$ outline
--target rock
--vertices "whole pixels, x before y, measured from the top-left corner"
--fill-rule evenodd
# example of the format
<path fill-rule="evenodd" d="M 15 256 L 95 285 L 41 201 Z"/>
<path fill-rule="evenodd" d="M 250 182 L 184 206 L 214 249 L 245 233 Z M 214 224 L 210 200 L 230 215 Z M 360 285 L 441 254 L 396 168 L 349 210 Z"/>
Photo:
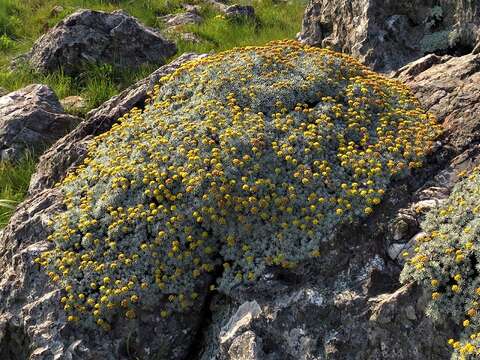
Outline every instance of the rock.
<path fill-rule="evenodd" d="M 385 294 L 371 300 L 372 311 L 369 321 L 369 327 L 367 340 L 371 345 L 368 359 L 441 359 L 448 358 L 449 349 L 445 339 L 449 339 L 449 324 L 438 325 L 433 323 L 431 319 L 425 316 L 425 303 L 424 298 L 430 294 L 424 294 L 416 286 L 406 285 L 391 294 Z"/>
<path fill-rule="evenodd" d="M 194 43 L 200 43 L 202 40 L 199 36 L 194 33 L 186 32 L 188 33 L 180 33 L 180 38 L 184 41 Z"/>
<path fill-rule="evenodd" d="M 445 56 L 441 57 L 426 56 L 398 70 L 395 77 L 403 81 L 412 88 L 424 107 L 435 114 L 444 125 L 446 132 L 445 139 L 458 155 L 473 143 L 480 140 L 480 93 L 480 54 L 470 54 L 460 57 Z"/>
<path fill-rule="evenodd" d="M 387 252 L 389 256 L 392 260 L 396 260 L 398 257 L 406 247 L 406 244 L 402 243 L 392 243 L 388 248 Z"/>
<path fill-rule="evenodd" d="M 36 153 L 40 153 L 47 147 L 71 130 L 82 120 L 79 118 L 66 114 L 53 91 L 48 86 L 35 84 L 8 94 L 0 98 L 0 160 L 18 160 L 24 155 L 25 151 L 30 150 Z"/>
<path fill-rule="evenodd" d="M 239 307 L 237 311 L 234 315 L 220 332 L 220 341 L 222 344 L 226 343 L 230 341 L 237 335 L 239 331 L 243 330 L 250 325 L 252 321 L 260 315 L 262 311 L 258 303 L 255 300 L 250 302 L 246 302 Z"/>
<path fill-rule="evenodd" d="M 8 91 L 5 89 L 1 87 L 0 88 L 0 97 L 4 96 L 4 95 L 8 94 Z"/>
<path fill-rule="evenodd" d="M 184 12 L 186 13 L 172 14 L 163 16 L 158 19 L 170 27 L 175 26 L 181 26 L 193 24 L 197 24 L 202 22 L 203 18 L 195 12 Z"/>
<path fill-rule="evenodd" d="M 237 4 L 226 7 L 224 11 L 225 17 L 228 19 L 248 19 L 250 20 L 255 18 L 255 10 L 253 6 L 247 5 L 240 5 Z"/>
<path fill-rule="evenodd" d="M 80 111 L 86 107 L 86 103 L 83 97 L 79 96 L 70 96 L 60 100 L 61 105 L 66 109 L 76 111 Z"/>
<path fill-rule="evenodd" d="M 403 239 L 406 239 L 410 237 L 418 231 L 419 225 L 414 213 L 408 210 L 400 212 L 390 225 L 389 231 L 391 234 L 394 241 L 399 241 Z"/>
<path fill-rule="evenodd" d="M 85 152 L 88 139 L 108 130 L 119 117 L 135 106 L 142 107 L 150 91 L 160 78 L 174 71 L 184 62 L 198 57 L 200 55 L 186 54 L 173 63 L 160 68 L 150 76 L 136 84 L 90 113 L 89 118 L 83 122 L 71 133 L 58 142 L 40 161 L 34 194 L 20 205 L 7 226 L 0 234 L 0 268 L 3 274 L 0 280 L 0 359 L 21 359 L 39 360 L 72 358 L 118 360 L 135 356 L 139 358 L 151 358 L 153 353 L 161 359 L 186 359 L 193 340 L 193 333 L 197 331 L 203 313 L 201 306 L 188 313 L 180 313 L 165 319 L 159 316 L 159 309 L 147 314 L 139 313 L 136 320 L 125 326 L 119 326 L 109 333 L 99 330 L 86 329 L 67 323 L 66 315 L 58 310 L 61 293 L 33 261 L 38 255 L 53 245 L 48 240 L 47 221 L 64 207 L 62 196 L 57 189 L 49 189 L 46 184 L 50 185 L 64 177 L 71 165 L 80 161 Z M 33 89 L 40 88 L 49 101 L 55 96 L 45 87 L 34 84 Z M 55 113 L 62 108 L 58 102 L 56 107 L 52 105 L 50 111 Z M 200 290 L 198 298 L 203 299 L 207 294 Z M 36 102 L 34 97 L 27 106 L 33 106 Z"/>
<path fill-rule="evenodd" d="M 240 20 L 245 19 L 252 20 L 256 18 L 255 11 L 254 7 L 250 5 L 241 5 L 237 4 L 227 5 L 225 1 L 209 0 L 205 1 L 215 9 L 223 14 L 227 19 L 234 20 Z"/>
<path fill-rule="evenodd" d="M 219 0 L 205 0 L 205 2 L 211 6 L 216 10 L 224 13 L 228 6 L 224 3 L 227 1 Z"/>
<path fill-rule="evenodd" d="M 177 51 L 173 43 L 165 39 L 156 31 L 141 24 L 134 18 L 122 11 L 115 11 L 110 13 L 88 10 L 79 10 L 62 21 L 35 42 L 31 50 L 25 58 L 33 68 L 43 73 L 49 73 L 62 68 L 67 75 L 74 75 L 84 70 L 88 64 L 110 64 L 117 67 L 126 68 L 135 68 L 145 64 L 162 64 Z"/>
<path fill-rule="evenodd" d="M 184 32 L 184 30 L 182 26 L 172 26 L 163 30 L 164 34 L 173 40 L 179 40 L 179 39 L 186 42 L 194 43 L 198 43 L 202 41 L 201 37 L 194 33 L 188 32 Z"/>
<path fill-rule="evenodd" d="M 480 54 L 480 36 L 478 39 L 477 37 L 477 41 L 476 45 L 472 51 L 472 54 Z"/>
<path fill-rule="evenodd" d="M 424 189 L 419 190 L 415 195 L 416 195 L 416 197 L 419 201 L 431 199 L 447 199 L 450 193 L 449 189 L 448 189 L 444 187 L 439 187 L 431 186 L 433 187 L 428 187 Z"/>
<path fill-rule="evenodd" d="M 441 2 L 437 5 L 428 0 L 416 0 L 412 2 L 373 0 L 343 0 L 339 1 L 319 0 L 311 0 L 306 10 L 299 39 L 311 45 L 326 47 L 352 54 L 376 70 L 387 72 L 394 70 L 429 53 L 462 55 L 468 53 L 474 48 L 476 36 L 480 33 L 480 8 L 476 2 L 463 2 L 451 0 Z"/>
<path fill-rule="evenodd" d="M 417 202 L 412 205 L 413 210 L 418 214 L 425 214 L 434 208 L 439 206 L 441 205 L 443 201 L 442 200 L 432 199 L 427 199 L 429 200 L 424 200 Z"/>
<path fill-rule="evenodd" d="M 160 78 L 172 72 L 183 63 L 205 55 L 199 55 L 198 54 L 184 54 L 172 63 L 162 66 L 148 77 L 140 81 L 126 89 L 118 95 L 109 100 L 87 114 L 87 119 L 80 124 L 76 129 L 60 140 L 40 158 L 36 173 L 32 177 L 29 190 L 30 194 L 35 193 L 43 189 L 51 187 L 62 178 L 69 169 L 79 164 L 84 158 L 86 154 L 87 144 L 92 137 L 109 130 L 114 123 L 123 115 L 134 107 L 143 107 L 144 103 L 148 96 L 148 92 L 151 91 Z"/>
<path fill-rule="evenodd" d="M 228 351 L 229 358 L 232 360 L 260 360 L 264 358 L 259 354 L 261 346 L 257 344 L 255 333 L 251 331 L 247 331 L 242 334 L 234 339 Z"/>

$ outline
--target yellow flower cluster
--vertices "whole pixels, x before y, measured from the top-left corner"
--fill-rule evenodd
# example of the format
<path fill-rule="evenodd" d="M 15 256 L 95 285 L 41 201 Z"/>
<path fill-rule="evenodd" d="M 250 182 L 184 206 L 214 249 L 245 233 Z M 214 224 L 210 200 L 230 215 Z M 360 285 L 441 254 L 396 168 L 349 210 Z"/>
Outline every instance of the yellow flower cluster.
<path fill-rule="evenodd" d="M 369 216 L 381 201 L 392 177 L 401 177 L 420 165 L 439 129 L 433 117 L 421 110 L 409 90 L 399 82 L 379 76 L 346 55 L 301 45 L 293 40 L 228 51 L 186 64 L 156 85 L 144 111 L 134 109 L 115 124 L 110 131 L 94 138 L 85 161 L 61 183 L 66 209 L 52 220 L 53 233 L 49 238 L 54 245 L 36 260 L 63 290 L 62 304 L 70 320 L 99 325 L 108 331 L 117 315 L 133 320 L 142 311 L 161 306 L 160 315 L 164 317 L 193 305 L 213 282 L 213 274 L 221 274 L 217 286 L 222 292 L 255 281 L 270 266 L 295 267 L 300 261 L 321 256 L 321 247 L 341 225 Z"/>
<path fill-rule="evenodd" d="M 472 359 L 480 358 L 480 319 L 478 314 L 480 307 L 480 278 L 478 274 L 478 268 L 480 249 L 478 240 L 480 233 L 480 169 L 476 168 L 456 186 L 447 202 L 440 207 L 431 211 L 422 225 L 426 235 L 420 238 L 413 251 L 405 254 L 408 260 L 402 274 L 403 281 L 416 280 L 431 292 L 431 314 L 436 318 L 444 319 L 449 317 L 458 322 L 463 329 L 460 339 L 449 339 L 448 343 L 455 350 L 453 359 Z"/>

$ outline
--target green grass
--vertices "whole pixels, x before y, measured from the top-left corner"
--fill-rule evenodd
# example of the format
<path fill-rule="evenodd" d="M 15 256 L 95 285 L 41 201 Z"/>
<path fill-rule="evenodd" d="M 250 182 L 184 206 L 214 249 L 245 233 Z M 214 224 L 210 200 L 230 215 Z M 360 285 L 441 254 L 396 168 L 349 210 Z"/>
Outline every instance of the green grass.
<path fill-rule="evenodd" d="M 162 25 L 158 20 L 159 16 L 182 11 L 182 4 L 202 3 L 202 0 L 0 0 L 0 87 L 13 91 L 32 83 L 41 83 L 49 85 L 60 99 L 72 95 L 80 95 L 86 100 L 86 109 L 75 110 L 75 115 L 82 116 L 139 79 L 144 78 L 155 69 L 151 66 L 146 66 L 134 71 L 123 71 L 108 65 L 92 66 L 78 77 L 74 78 L 67 76 L 60 71 L 47 75 L 39 74 L 27 66 L 22 66 L 13 71 L 8 68 L 12 59 L 21 54 L 27 52 L 39 37 L 68 15 L 81 8 L 109 11 L 123 9 L 146 25 L 162 30 Z M 204 6 L 201 14 L 205 21 L 196 26 L 187 26 L 184 30 L 195 34 L 201 39 L 200 43 L 193 43 L 177 40 L 178 52 L 175 57 L 185 52 L 215 52 L 247 45 L 261 45 L 273 40 L 293 38 L 300 29 L 302 16 L 308 0 L 294 0 L 278 3 L 274 0 L 234 0 L 230 3 L 250 4 L 254 6 L 257 16 L 257 21 L 229 21 L 221 17 L 212 7 Z M 16 204 L 24 198 L 30 178 L 35 166 L 35 160 L 31 155 L 17 164 L 0 163 L 0 228 L 5 225 Z M 59 13 L 52 13 L 52 9 L 59 5 L 64 9 Z"/>
<path fill-rule="evenodd" d="M 19 162 L 15 164 L 8 162 L 0 162 L 0 229 L 5 226 L 18 203 L 22 201 L 26 194 L 31 176 L 35 169 L 35 158 L 31 155 L 27 155 Z"/>

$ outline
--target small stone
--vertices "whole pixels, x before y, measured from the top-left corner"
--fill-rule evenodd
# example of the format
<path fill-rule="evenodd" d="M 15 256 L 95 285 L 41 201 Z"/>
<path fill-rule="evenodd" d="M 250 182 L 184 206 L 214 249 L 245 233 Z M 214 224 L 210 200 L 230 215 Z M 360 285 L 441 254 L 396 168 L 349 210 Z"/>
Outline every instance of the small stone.
<path fill-rule="evenodd" d="M 413 210 L 418 214 L 425 214 L 431 210 L 441 205 L 442 201 L 443 203 L 445 201 L 434 199 L 430 199 L 432 200 L 423 200 L 416 203 L 412 205 Z"/>
<path fill-rule="evenodd" d="M 255 10 L 253 6 L 247 5 L 240 5 L 237 4 L 229 6 L 225 9 L 225 14 L 226 18 L 231 19 L 254 19 L 255 17 Z"/>
<path fill-rule="evenodd" d="M 438 199 L 447 199 L 450 193 L 449 189 L 445 187 L 428 187 L 430 188 L 423 189 L 416 194 L 415 195 L 418 200 L 423 201 L 421 200 Z"/>
<path fill-rule="evenodd" d="M 202 8 L 198 5 L 184 4 L 183 7 L 186 11 L 192 13 L 199 14 Z"/>
<path fill-rule="evenodd" d="M 86 107 L 86 103 L 84 99 L 80 96 L 70 96 L 60 100 L 60 102 L 64 108 L 64 109 L 73 110 L 81 110 L 85 108 Z"/>
<path fill-rule="evenodd" d="M 415 212 L 412 209 L 408 208 L 400 211 L 397 216 L 389 225 L 389 232 L 391 236 L 395 242 L 405 242 L 419 230 L 419 225 L 417 221 Z"/>
<path fill-rule="evenodd" d="M 197 35 L 193 33 L 182 33 L 181 32 L 180 37 L 183 41 L 194 43 L 197 43 L 201 42 L 201 38 Z"/>
<path fill-rule="evenodd" d="M 252 331 L 247 331 L 242 334 L 234 339 L 228 351 L 229 360 L 260 360 L 259 354 L 260 350 L 256 340 L 256 334 Z"/>
<path fill-rule="evenodd" d="M 416 314 L 415 309 L 412 305 L 407 305 L 405 309 L 405 314 L 407 318 L 408 319 L 412 321 L 416 321 L 417 319 L 417 318 Z"/>

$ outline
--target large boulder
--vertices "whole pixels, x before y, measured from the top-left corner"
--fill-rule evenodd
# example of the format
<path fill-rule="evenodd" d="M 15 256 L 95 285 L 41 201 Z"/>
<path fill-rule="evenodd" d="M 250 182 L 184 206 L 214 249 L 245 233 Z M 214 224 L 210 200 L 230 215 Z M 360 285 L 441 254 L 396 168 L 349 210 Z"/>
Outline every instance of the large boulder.
<path fill-rule="evenodd" d="M 54 92 L 47 85 L 34 84 L 0 97 L 0 160 L 18 160 L 25 154 L 26 149 L 38 154 L 75 127 L 82 120 L 76 117 L 66 114 Z"/>
<path fill-rule="evenodd" d="M 126 68 L 135 68 L 145 64 L 154 64 L 161 65 L 176 52 L 175 44 L 164 38 L 156 31 L 143 25 L 126 13 L 120 10 L 110 13 L 88 10 L 79 10 L 62 21 L 36 41 L 31 50 L 25 58 L 34 69 L 44 73 L 48 73 L 61 69 L 67 74 L 72 75 L 79 73 L 91 64 L 110 64 L 117 67 Z"/>
<path fill-rule="evenodd" d="M 305 12 L 302 31 L 298 37 L 306 44 L 328 47 L 351 54 L 378 71 L 392 71 L 429 53 L 458 55 L 469 53 L 475 46 L 480 24 L 480 4 L 476 1 L 442 0 L 443 1 L 421 0 L 408 1 L 382 0 L 342 0 L 338 1 L 320 0 L 311 0 Z"/>

